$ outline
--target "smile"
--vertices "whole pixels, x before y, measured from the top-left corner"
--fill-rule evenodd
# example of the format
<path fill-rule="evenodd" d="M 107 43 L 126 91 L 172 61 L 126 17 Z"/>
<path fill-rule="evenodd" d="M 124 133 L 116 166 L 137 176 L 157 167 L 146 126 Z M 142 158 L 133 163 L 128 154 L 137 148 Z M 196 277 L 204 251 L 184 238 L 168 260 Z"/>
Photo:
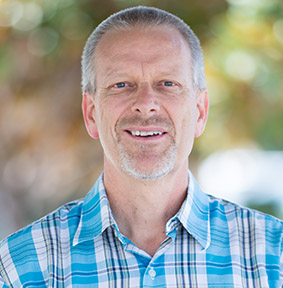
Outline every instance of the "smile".
<path fill-rule="evenodd" d="M 130 135 L 136 136 L 143 137 L 158 136 L 164 134 L 164 132 L 156 131 L 129 131 L 128 132 L 132 134 Z"/>

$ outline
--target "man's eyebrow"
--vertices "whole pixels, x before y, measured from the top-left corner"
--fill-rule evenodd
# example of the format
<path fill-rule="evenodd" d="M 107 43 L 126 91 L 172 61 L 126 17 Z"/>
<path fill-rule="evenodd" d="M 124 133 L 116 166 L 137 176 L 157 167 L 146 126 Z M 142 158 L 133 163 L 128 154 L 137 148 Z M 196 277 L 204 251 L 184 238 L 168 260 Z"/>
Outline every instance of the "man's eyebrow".
<path fill-rule="evenodd" d="M 102 83 L 108 83 L 122 80 L 126 78 L 128 79 L 129 78 L 132 76 L 132 73 L 128 72 L 124 71 L 126 72 L 119 71 L 119 69 L 111 69 L 113 70 L 109 71 L 105 74 L 104 75 L 102 79 Z"/>

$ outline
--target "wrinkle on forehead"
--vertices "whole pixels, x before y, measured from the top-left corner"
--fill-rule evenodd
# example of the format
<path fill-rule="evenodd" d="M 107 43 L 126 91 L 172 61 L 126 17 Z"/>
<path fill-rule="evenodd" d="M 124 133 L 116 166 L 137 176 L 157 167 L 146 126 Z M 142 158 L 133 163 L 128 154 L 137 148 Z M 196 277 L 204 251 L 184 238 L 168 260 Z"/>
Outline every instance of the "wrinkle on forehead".
<path fill-rule="evenodd" d="M 162 57 L 171 52 L 173 46 L 174 50 L 180 52 L 187 53 L 190 60 L 191 54 L 189 45 L 185 40 L 180 32 L 174 28 L 166 26 L 156 26 L 154 27 L 137 27 L 125 29 L 113 29 L 109 31 L 103 36 L 98 44 L 97 48 L 95 53 L 97 58 L 103 56 L 111 60 L 119 56 L 121 60 L 126 59 L 137 56 L 147 49 L 153 51 L 156 46 L 156 42 L 158 39 L 158 47 L 164 48 L 160 50 L 159 48 L 158 54 L 152 56 L 153 59 L 148 58 L 146 62 L 151 62 L 155 58 L 159 56 Z M 123 50 L 118 50 L 114 48 L 118 45 L 126 51 L 133 51 L 137 52 L 133 54 L 123 53 Z M 153 41 L 144 41 L 142 44 L 140 40 L 143 38 L 147 40 L 151 38 Z M 173 44 L 168 50 L 168 45 L 162 45 L 164 44 L 168 44 L 169 41 Z M 107 42 L 107 50 L 102 49 L 102 46 L 106 44 Z M 139 44 L 137 47 L 137 43 Z"/>
<path fill-rule="evenodd" d="M 185 44 L 189 46 L 187 42 L 184 38 L 182 34 L 175 28 L 165 25 L 161 25 L 159 26 L 148 26 L 142 27 L 144 26 L 129 27 L 124 29 L 120 28 L 114 29 L 114 28 L 105 33 L 102 37 L 98 44 L 98 46 L 106 40 L 109 39 L 114 40 L 114 42 L 113 46 L 115 46 L 115 42 L 121 40 L 121 34 L 126 35 L 133 35 L 133 34 L 139 38 L 145 36 L 143 35 L 147 35 L 146 37 L 153 34 L 158 35 L 158 40 L 161 41 L 170 41 L 175 42 L 176 45 L 181 45 Z M 128 42 L 124 44 L 131 45 L 131 44 L 132 43 Z"/>
<path fill-rule="evenodd" d="M 132 72 L 131 69 L 139 67 L 143 74 L 149 69 L 153 74 L 154 71 L 165 74 L 180 73 L 180 66 L 186 66 L 190 79 L 192 75 L 191 64 L 191 54 L 190 49 L 180 32 L 173 28 L 165 26 L 156 27 L 148 27 L 144 29 L 139 28 L 112 30 L 108 31 L 102 38 L 97 47 L 96 51 L 95 64 L 97 72 L 96 77 L 105 78 L 113 76 L 117 77 L 126 75 L 130 76 Z M 167 57 L 168 61 L 164 62 Z"/>

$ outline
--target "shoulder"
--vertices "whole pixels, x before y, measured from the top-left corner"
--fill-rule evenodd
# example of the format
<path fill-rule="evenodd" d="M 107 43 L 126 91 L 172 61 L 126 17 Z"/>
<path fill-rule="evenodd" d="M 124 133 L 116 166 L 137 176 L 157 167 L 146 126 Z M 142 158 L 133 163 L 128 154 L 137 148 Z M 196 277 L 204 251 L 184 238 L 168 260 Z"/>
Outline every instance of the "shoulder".
<path fill-rule="evenodd" d="M 73 226 L 76 226 L 80 219 L 81 211 L 82 200 L 78 200 L 65 204 L 49 214 L 45 216 L 25 227 L 7 237 L 0 242 L 0 254 L 3 250 L 3 246 L 8 243 L 10 248 L 14 245 L 21 244 L 23 239 L 27 240 L 30 239 L 36 239 L 39 234 L 45 233 L 49 233 L 55 226 L 58 233 L 63 231 L 72 229 Z"/>
<path fill-rule="evenodd" d="M 221 223 L 226 225 L 230 232 L 230 234 L 236 234 L 246 235 L 251 238 L 264 239 L 265 244 L 273 245 L 274 243 L 279 244 L 282 248 L 283 238 L 283 221 L 276 218 L 272 216 L 231 202 L 211 196 L 209 194 L 210 212 L 210 216 L 212 223 L 219 224 Z"/>
<path fill-rule="evenodd" d="M 252 223 L 256 224 L 257 222 L 264 223 L 266 227 L 275 228 L 279 229 L 279 231 L 283 232 L 283 221 L 272 216 L 256 210 L 248 208 L 232 202 L 209 195 L 210 214 L 215 217 L 221 217 L 226 219 L 226 221 L 239 221 L 244 223 L 242 224 L 248 223 L 252 224 Z"/>
<path fill-rule="evenodd" d="M 34 272 L 43 273 L 43 269 L 47 269 L 47 261 L 50 254 L 55 253 L 54 249 L 58 249 L 55 243 L 69 243 L 71 240 L 78 226 L 80 220 L 82 200 L 78 200 L 60 207 L 58 209 L 6 238 L 0 242 L 0 273 L 2 276 L 7 275 L 15 279 L 20 278 L 20 275 L 24 275 L 24 273 L 28 273 L 29 269 Z M 29 267 L 30 264 L 34 267 Z"/>
<path fill-rule="evenodd" d="M 212 259 L 218 262 L 218 258 L 224 261 L 229 260 L 233 266 L 234 275 L 242 275 L 242 279 L 258 281 L 265 287 L 279 287 L 278 282 L 282 283 L 283 251 L 283 222 L 275 217 L 266 214 L 228 201 L 216 198 L 209 195 L 209 214 L 211 242 L 207 252 Z"/>

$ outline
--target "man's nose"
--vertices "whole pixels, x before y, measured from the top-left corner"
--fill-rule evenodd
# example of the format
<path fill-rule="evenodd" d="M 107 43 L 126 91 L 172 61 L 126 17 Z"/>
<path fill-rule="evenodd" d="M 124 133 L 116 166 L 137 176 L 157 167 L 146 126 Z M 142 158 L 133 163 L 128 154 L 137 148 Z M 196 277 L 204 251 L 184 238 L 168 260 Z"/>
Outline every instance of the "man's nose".
<path fill-rule="evenodd" d="M 143 83 L 137 90 L 135 94 L 135 98 L 132 107 L 132 111 L 136 113 L 140 113 L 144 115 L 150 115 L 154 114 L 160 110 L 160 106 L 158 102 L 156 97 L 156 93 L 148 83 Z"/>

